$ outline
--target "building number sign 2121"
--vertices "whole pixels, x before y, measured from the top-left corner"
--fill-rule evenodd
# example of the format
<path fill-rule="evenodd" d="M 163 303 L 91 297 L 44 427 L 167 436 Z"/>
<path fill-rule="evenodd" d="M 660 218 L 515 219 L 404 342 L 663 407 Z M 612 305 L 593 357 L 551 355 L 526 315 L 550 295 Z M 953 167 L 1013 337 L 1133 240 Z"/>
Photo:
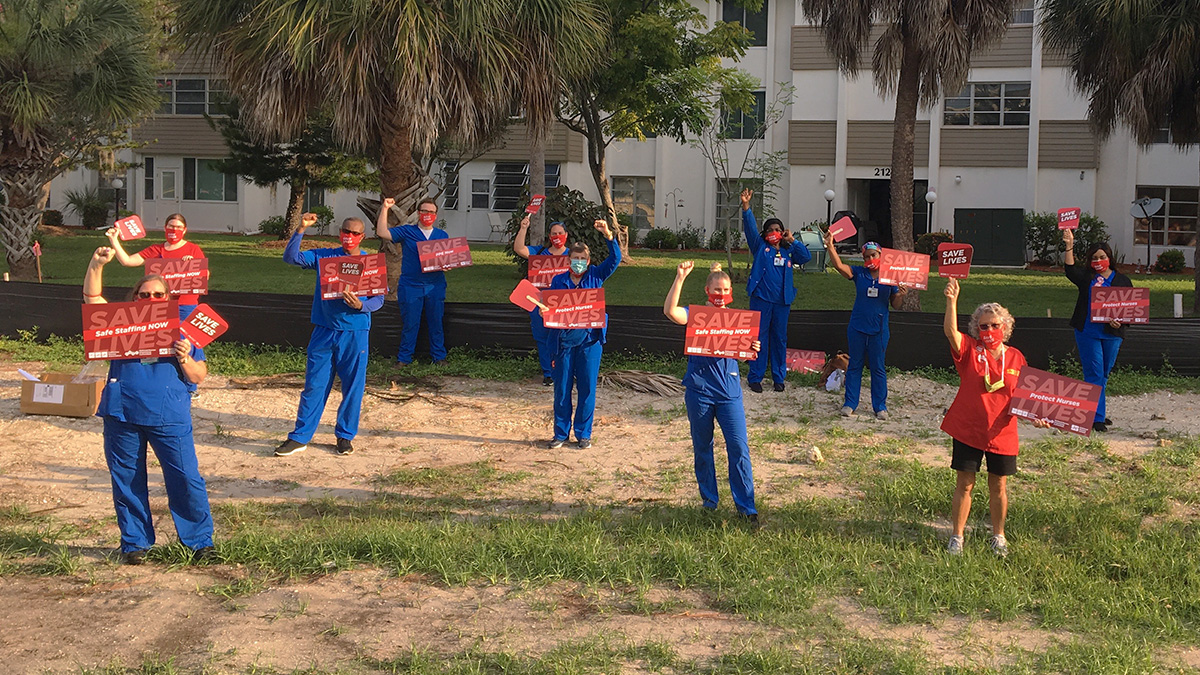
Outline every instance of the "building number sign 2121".
<path fill-rule="evenodd" d="M 879 177 L 890 178 L 891 174 L 891 167 L 875 167 L 874 170 L 874 176 Z"/>

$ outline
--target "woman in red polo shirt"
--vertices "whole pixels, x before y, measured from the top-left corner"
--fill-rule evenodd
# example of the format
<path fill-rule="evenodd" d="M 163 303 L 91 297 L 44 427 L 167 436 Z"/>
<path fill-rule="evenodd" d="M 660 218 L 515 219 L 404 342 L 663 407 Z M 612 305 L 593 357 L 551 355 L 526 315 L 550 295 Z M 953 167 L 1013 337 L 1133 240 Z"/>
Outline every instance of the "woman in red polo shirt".
<path fill-rule="evenodd" d="M 198 245 L 185 239 L 187 230 L 186 220 L 182 214 L 175 213 L 168 216 L 164 227 L 166 243 L 151 245 L 132 255 L 127 254 L 121 245 L 117 228 L 110 228 L 106 233 L 115 252 L 117 261 L 123 266 L 135 267 L 144 265 L 146 260 L 160 258 L 181 259 L 204 258 L 204 253 Z M 181 321 L 186 319 L 199 303 L 199 296 L 195 294 L 178 296 Z"/>
<path fill-rule="evenodd" d="M 1016 473 L 1018 448 L 1017 418 L 1009 413 L 1010 403 L 1021 368 L 1027 363 L 1020 351 L 1006 344 L 1013 331 L 1014 320 L 1009 311 L 997 303 L 985 303 L 976 308 L 971 317 L 967 334 L 959 333 L 957 306 L 959 283 L 951 277 L 945 289 L 946 303 L 944 329 L 960 379 L 958 392 L 940 427 L 953 439 L 951 468 L 958 473 L 952 504 L 952 534 L 948 547 L 949 554 L 960 555 L 963 550 L 963 536 L 971 505 L 971 496 L 978 473 L 986 456 L 988 476 L 990 517 L 993 531 L 989 546 L 998 556 L 1005 557 L 1008 551 L 1004 530 L 1007 508 L 1006 477 Z M 1036 420 L 1033 425 L 1042 429 L 1050 426 L 1046 420 Z"/>

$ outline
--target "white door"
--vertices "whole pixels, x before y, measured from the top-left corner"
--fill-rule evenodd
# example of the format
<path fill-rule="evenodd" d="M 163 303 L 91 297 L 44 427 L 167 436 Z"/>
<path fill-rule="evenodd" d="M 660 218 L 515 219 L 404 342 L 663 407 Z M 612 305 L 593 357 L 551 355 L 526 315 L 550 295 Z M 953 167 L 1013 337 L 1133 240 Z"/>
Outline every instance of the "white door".
<path fill-rule="evenodd" d="M 158 188 L 155 207 L 154 219 L 146 223 L 149 228 L 162 227 L 167 216 L 174 213 L 181 213 L 182 188 L 181 183 L 181 171 L 176 168 L 165 168 L 158 171 L 156 183 Z"/>
<path fill-rule="evenodd" d="M 486 175 L 462 175 L 462 183 L 460 187 L 460 194 L 467 194 L 466 223 L 466 231 L 465 236 L 474 241 L 486 241 L 491 233 L 491 227 L 489 218 L 491 201 L 491 176 Z"/>

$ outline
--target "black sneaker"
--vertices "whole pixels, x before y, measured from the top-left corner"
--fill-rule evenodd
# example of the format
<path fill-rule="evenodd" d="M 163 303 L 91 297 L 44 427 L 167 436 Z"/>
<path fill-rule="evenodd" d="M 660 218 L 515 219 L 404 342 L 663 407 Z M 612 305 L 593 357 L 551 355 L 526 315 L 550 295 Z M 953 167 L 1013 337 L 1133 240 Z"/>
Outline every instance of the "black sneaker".
<path fill-rule="evenodd" d="M 785 384 L 782 382 L 776 382 L 772 385 L 775 392 L 783 392 L 785 389 Z"/>
<path fill-rule="evenodd" d="M 554 381 L 552 377 L 548 376 L 544 376 L 542 382 L 542 386 L 552 386 Z"/>
<path fill-rule="evenodd" d="M 761 382 L 749 382 L 748 385 L 751 390 L 756 393 L 763 393 L 763 388 Z"/>
<path fill-rule="evenodd" d="M 762 527 L 757 513 L 753 514 L 742 514 L 747 521 L 750 527 L 756 530 Z"/>
<path fill-rule="evenodd" d="M 142 565 L 148 552 L 147 550 L 137 550 L 128 552 L 121 553 L 120 558 L 121 562 L 126 565 Z"/>
<path fill-rule="evenodd" d="M 577 443 L 578 449 L 583 450 L 588 449 L 592 447 L 592 442 L 590 438 L 584 439 L 579 439 Z"/>
<path fill-rule="evenodd" d="M 548 449 L 558 449 L 563 447 L 566 441 L 566 439 L 553 438 L 548 444 Z"/>
<path fill-rule="evenodd" d="M 193 550 L 193 561 L 204 563 L 217 561 L 218 557 L 215 547 L 211 546 L 206 546 Z"/>
<path fill-rule="evenodd" d="M 1103 422 L 1094 422 L 1092 426 L 1092 430 L 1098 432 L 1107 432 L 1108 428 L 1107 424 Z"/>
<path fill-rule="evenodd" d="M 1106 417 L 1103 422 L 1106 425 L 1111 426 L 1113 423 L 1111 419 Z"/>
<path fill-rule="evenodd" d="M 289 456 L 303 451 L 307 449 L 307 444 L 300 443 L 289 438 L 279 445 L 276 449 L 274 453 L 275 456 Z"/>
<path fill-rule="evenodd" d="M 432 362 L 433 367 L 442 368 L 447 366 L 447 361 L 444 359 L 438 360 Z"/>
<path fill-rule="evenodd" d="M 351 440 L 349 439 L 338 438 L 336 442 L 336 449 L 338 454 L 343 456 L 352 454 L 354 450 Z"/>

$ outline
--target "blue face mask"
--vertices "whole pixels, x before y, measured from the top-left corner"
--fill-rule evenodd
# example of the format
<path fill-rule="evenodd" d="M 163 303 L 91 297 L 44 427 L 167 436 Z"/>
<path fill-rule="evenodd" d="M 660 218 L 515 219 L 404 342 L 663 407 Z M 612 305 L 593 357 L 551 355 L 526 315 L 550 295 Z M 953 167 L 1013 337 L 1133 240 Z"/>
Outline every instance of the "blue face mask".
<path fill-rule="evenodd" d="M 589 263 L 585 260 L 572 259 L 570 262 L 570 266 L 573 273 L 577 275 L 582 275 L 587 270 Z"/>

